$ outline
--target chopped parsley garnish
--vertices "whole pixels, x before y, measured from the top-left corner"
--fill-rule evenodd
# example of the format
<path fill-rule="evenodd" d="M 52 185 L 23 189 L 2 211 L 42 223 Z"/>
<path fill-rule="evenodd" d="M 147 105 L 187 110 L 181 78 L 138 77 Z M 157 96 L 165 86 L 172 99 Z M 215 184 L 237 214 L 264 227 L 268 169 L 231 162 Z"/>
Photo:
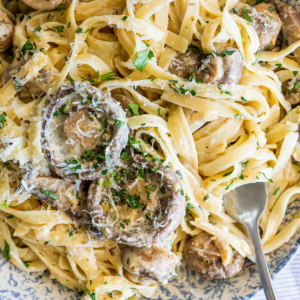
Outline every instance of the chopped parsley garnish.
<path fill-rule="evenodd" d="M 58 6 L 51 10 L 54 11 L 65 11 L 66 10 L 62 4 Z"/>
<path fill-rule="evenodd" d="M 37 27 L 39 28 L 35 28 L 35 31 L 39 31 L 39 33 L 42 29 L 42 27 Z"/>
<path fill-rule="evenodd" d="M 159 117 L 163 117 L 162 116 L 161 108 L 158 108 L 158 113 Z"/>
<path fill-rule="evenodd" d="M 242 118 L 242 115 L 239 113 L 235 115 L 235 119 L 239 117 L 240 118 Z"/>
<path fill-rule="evenodd" d="M 64 26 L 63 25 L 61 26 L 56 26 L 52 28 L 54 29 L 59 33 L 63 32 L 64 30 Z"/>
<path fill-rule="evenodd" d="M 10 246 L 4 238 L 4 249 L 3 254 L 5 258 L 9 261 L 10 261 Z"/>
<path fill-rule="evenodd" d="M 138 54 L 133 64 L 139 71 L 143 72 L 148 62 L 151 58 L 155 57 L 154 52 L 151 50 L 145 50 L 139 53 Z"/>
<path fill-rule="evenodd" d="M 198 73 L 192 73 L 188 80 L 190 83 L 192 81 L 197 74 Z"/>
<path fill-rule="evenodd" d="M 175 173 L 177 174 L 180 179 L 183 179 L 183 177 L 180 171 L 178 169 Z"/>
<path fill-rule="evenodd" d="M 114 72 L 110 72 L 106 74 L 100 76 L 100 72 L 98 71 L 97 70 L 98 80 L 97 80 L 99 83 L 106 80 L 110 80 L 115 79 L 116 75 Z"/>
<path fill-rule="evenodd" d="M 232 12 L 237 15 L 238 15 L 238 13 L 236 9 L 234 8 L 232 8 Z"/>
<path fill-rule="evenodd" d="M 68 168 L 71 169 L 69 170 L 73 170 L 72 171 L 77 173 L 76 171 L 81 169 L 81 165 L 78 159 L 77 159 L 73 157 L 72 158 L 65 160 L 65 164 L 66 163 L 69 165 L 76 165 Z"/>
<path fill-rule="evenodd" d="M 146 219 L 151 219 L 151 213 L 147 213 L 146 215 Z"/>
<path fill-rule="evenodd" d="M 85 151 L 83 154 L 83 158 L 86 159 L 90 157 L 93 150 L 94 149 L 92 149 Z"/>
<path fill-rule="evenodd" d="M 30 266 L 27 262 L 23 261 L 22 261 L 26 269 L 27 268 Z"/>
<path fill-rule="evenodd" d="M 210 197 L 209 193 L 207 193 L 203 198 L 203 202 L 207 201 Z"/>
<path fill-rule="evenodd" d="M 128 18 L 128 16 L 124 16 L 122 19 L 122 21 L 126 21 Z"/>
<path fill-rule="evenodd" d="M 233 183 L 235 181 L 233 180 L 226 186 L 225 190 L 228 190 Z"/>
<path fill-rule="evenodd" d="M 73 228 L 69 228 L 69 230 L 67 231 L 69 235 L 69 239 L 70 238 L 78 232 L 78 230 L 82 227 L 80 224 L 80 226 L 73 230 L 71 229 Z"/>
<path fill-rule="evenodd" d="M 134 114 L 138 116 L 139 114 L 139 106 L 136 104 L 132 103 L 128 103 L 128 105 L 131 109 Z"/>
<path fill-rule="evenodd" d="M 68 22 L 67 28 L 70 28 L 71 24 L 71 22 Z"/>
<path fill-rule="evenodd" d="M 83 29 L 84 28 L 80 28 L 80 27 L 76 29 L 75 33 L 80 34 L 82 33 Z"/>
<path fill-rule="evenodd" d="M 90 74 L 87 74 L 88 78 L 83 78 L 82 76 L 82 80 L 85 81 L 87 81 L 91 83 L 91 84 L 96 82 L 95 81 L 95 80 L 92 79 Z"/>
<path fill-rule="evenodd" d="M 234 170 L 233 168 L 233 170 L 224 174 L 223 177 L 226 177 L 232 174 Z"/>
<path fill-rule="evenodd" d="M 4 209 L 8 208 L 9 207 L 7 203 L 6 204 L 6 200 L 5 203 L 1 204 L 1 208 Z"/>
<path fill-rule="evenodd" d="M 252 5 L 254 6 L 263 2 L 265 1 L 263 0 L 255 0 L 254 4 Z"/>
<path fill-rule="evenodd" d="M 295 77 L 297 77 L 298 71 L 293 71 L 294 78 Z"/>
<path fill-rule="evenodd" d="M 54 195 L 52 191 L 48 191 L 43 189 L 39 190 L 44 194 L 51 198 L 55 200 L 59 200 L 59 199 L 55 194 Z"/>
<path fill-rule="evenodd" d="M 104 179 L 103 186 L 103 187 L 110 186 L 111 186 L 111 182 L 110 179 L 106 179 L 105 181 Z"/>
<path fill-rule="evenodd" d="M 96 293 L 91 293 L 89 289 L 87 288 L 86 287 L 86 292 L 90 297 L 92 300 L 96 300 Z"/>
<path fill-rule="evenodd" d="M 274 64 L 278 67 L 281 68 L 282 66 L 282 64 Z"/>
<path fill-rule="evenodd" d="M 152 193 L 148 190 L 146 190 L 146 192 L 148 200 L 151 200 L 152 196 Z"/>
<path fill-rule="evenodd" d="M 23 47 L 21 51 L 21 56 L 23 56 L 23 57 L 27 54 L 31 56 L 33 56 L 34 52 L 35 54 L 35 49 L 33 45 L 30 41 L 26 41 L 26 42 Z"/>
<path fill-rule="evenodd" d="M 128 153 L 127 152 L 123 152 L 121 155 L 121 158 L 125 161 L 127 161 L 130 157 Z"/>
<path fill-rule="evenodd" d="M 231 56 L 232 55 L 237 51 L 235 50 L 228 50 L 226 51 L 222 51 L 221 54 L 225 56 L 227 55 Z"/>
<path fill-rule="evenodd" d="M 12 79 L 13 77 L 13 81 L 15 85 L 15 89 L 17 92 L 20 91 L 23 85 L 22 86 L 21 81 L 18 77 L 14 77 L 13 75 Z"/>
<path fill-rule="evenodd" d="M 161 187 L 160 190 L 161 193 L 164 194 L 165 194 L 165 187 Z"/>
<path fill-rule="evenodd" d="M 244 7 L 243 10 L 244 14 L 243 12 L 243 18 L 247 21 L 251 23 L 252 23 L 252 20 L 249 15 L 248 12 L 249 11 L 247 7 Z"/>
<path fill-rule="evenodd" d="M 280 189 L 280 187 L 277 187 L 273 194 L 275 197 L 277 195 Z"/>
<path fill-rule="evenodd" d="M 264 173 L 260 172 L 262 174 L 263 174 L 266 179 L 267 180 L 272 183 L 273 183 L 273 180 L 272 179 L 268 179 Z"/>
<path fill-rule="evenodd" d="M 248 100 L 242 96 L 241 99 L 242 101 L 247 102 Z"/>
<path fill-rule="evenodd" d="M 14 216 L 12 215 L 10 215 L 6 217 L 8 220 L 14 218 Z"/>
<path fill-rule="evenodd" d="M 4 128 L 5 124 L 4 126 L 4 123 L 7 122 L 5 117 L 7 116 L 6 112 L 2 112 L 4 113 L 0 114 L 0 129 Z"/>
<path fill-rule="evenodd" d="M 116 120 L 117 126 L 118 124 L 118 129 L 120 129 L 125 123 L 125 122 L 120 120 Z"/>
<path fill-rule="evenodd" d="M 74 79 L 70 78 L 67 79 L 71 82 L 69 83 L 73 83 L 74 81 Z"/>

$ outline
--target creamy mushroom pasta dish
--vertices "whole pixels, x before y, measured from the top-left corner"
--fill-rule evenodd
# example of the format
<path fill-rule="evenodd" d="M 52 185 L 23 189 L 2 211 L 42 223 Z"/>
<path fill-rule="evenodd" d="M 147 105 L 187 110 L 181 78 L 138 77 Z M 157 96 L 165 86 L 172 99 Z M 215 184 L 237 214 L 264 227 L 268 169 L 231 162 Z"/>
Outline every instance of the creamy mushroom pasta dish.
<path fill-rule="evenodd" d="M 290 223 L 281 226 L 288 205 L 299 196 L 300 162 L 299 126 L 300 117 L 300 18 L 294 7 L 280 1 L 196 0 L 1 0 L 0 5 L 0 71 L 1 77 L 0 106 L 0 247 L 5 258 L 25 272 L 49 273 L 52 278 L 81 294 L 84 299 L 125 299 L 151 298 L 157 288 L 179 274 L 179 266 L 184 263 L 197 276 L 213 279 L 227 280 L 240 272 L 246 258 L 253 260 L 253 252 L 245 229 L 225 212 L 222 199 L 225 194 L 239 186 L 255 182 L 267 182 L 269 197 L 268 206 L 260 222 L 261 240 L 266 254 L 286 243 L 300 227 L 300 213 L 296 214 Z"/>

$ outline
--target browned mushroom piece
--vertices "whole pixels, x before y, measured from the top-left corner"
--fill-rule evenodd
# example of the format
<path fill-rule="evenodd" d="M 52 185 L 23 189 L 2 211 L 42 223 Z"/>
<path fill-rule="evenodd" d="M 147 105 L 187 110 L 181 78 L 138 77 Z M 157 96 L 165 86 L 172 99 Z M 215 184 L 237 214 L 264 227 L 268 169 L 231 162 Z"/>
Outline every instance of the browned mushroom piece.
<path fill-rule="evenodd" d="M 243 65 L 242 57 L 237 49 L 229 47 L 222 51 L 219 55 L 216 55 L 198 52 L 189 52 L 180 55 L 174 59 L 172 64 L 169 69 L 170 72 L 184 79 L 188 79 L 194 76 L 197 82 L 210 83 L 233 84 L 237 84 L 240 80 L 242 75 Z"/>
<path fill-rule="evenodd" d="M 59 91 L 54 94 L 52 98 L 47 100 L 44 106 L 43 112 L 42 135 L 42 145 L 45 156 L 51 170 L 59 176 L 73 180 L 79 179 L 92 180 L 100 177 L 114 166 L 121 154 L 122 149 L 126 147 L 128 138 L 129 131 L 126 118 L 125 113 L 121 107 L 114 99 L 103 92 L 99 89 L 92 86 L 88 83 L 74 82 L 74 83 L 62 86 Z"/>
<path fill-rule="evenodd" d="M 39 199 L 46 202 L 50 205 L 67 214 L 71 218 L 79 223 L 87 225 L 91 225 L 91 219 L 89 215 L 86 211 L 86 193 L 81 189 L 78 190 L 76 185 L 61 179 L 52 177 L 38 177 L 34 178 L 31 178 L 24 181 L 23 185 L 26 185 L 26 189 L 28 189 L 29 193 L 33 195 Z"/>
<path fill-rule="evenodd" d="M 59 5 L 63 3 L 63 0 L 22 0 L 23 2 L 32 8 L 36 10 L 51 10 L 58 6 Z"/>
<path fill-rule="evenodd" d="M 290 83 L 285 84 L 282 86 L 286 87 L 283 89 L 286 90 L 285 95 L 286 100 L 293 106 L 296 106 L 300 104 L 300 79 L 296 79 L 294 83 L 292 88 L 289 87 Z"/>
<path fill-rule="evenodd" d="M 283 39 L 284 41 L 282 46 L 285 48 L 289 45 L 290 45 L 300 40 L 300 20 L 298 12 L 289 4 L 282 2 L 278 0 L 273 0 L 273 2 L 276 7 L 277 13 L 278 13 L 283 25 L 282 27 Z M 300 49 L 299 47 L 293 52 L 293 56 L 288 57 L 294 60 L 298 63 L 300 63 Z"/>
<path fill-rule="evenodd" d="M 0 52 L 3 52 L 10 47 L 12 43 L 14 27 L 12 23 L 9 20 L 7 14 L 4 10 L 0 10 Z"/>
<path fill-rule="evenodd" d="M 234 8 L 237 13 L 242 17 L 248 21 L 252 25 L 256 32 L 258 36 L 259 40 L 259 48 L 262 49 L 271 46 L 275 46 L 276 41 L 278 37 L 281 27 L 281 21 L 275 9 L 272 4 L 268 3 L 261 3 L 253 7 L 243 2 L 238 2 Z"/>
<path fill-rule="evenodd" d="M 123 271 L 123 276 L 127 279 L 133 283 L 145 286 L 149 286 L 157 283 L 157 281 L 147 278 L 143 276 L 136 275 L 129 272 L 124 268 Z"/>
<path fill-rule="evenodd" d="M 119 102 L 124 110 L 129 109 L 131 108 L 127 105 L 130 103 L 133 103 L 129 98 L 121 94 L 116 94 L 112 96 L 114 97 L 114 99 Z"/>
<path fill-rule="evenodd" d="M 186 261 L 189 266 L 197 275 L 210 279 L 217 279 L 230 278 L 236 275 L 242 269 L 244 262 L 244 258 L 225 241 L 213 237 L 208 233 L 203 231 L 196 236 L 187 241 L 183 254 Z"/>
<path fill-rule="evenodd" d="M 130 158 L 128 152 L 123 152 L 117 168 L 100 180 L 93 181 L 89 188 L 88 197 L 88 209 L 93 220 L 93 226 L 98 228 L 109 238 L 119 243 L 140 247 L 162 242 L 171 234 L 175 231 L 184 215 L 185 207 L 185 198 L 183 193 L 181 180 L 172 168 L 165 168 L 160 161 L 155 161 L 151 158 L 138 154 Z M 123 159 L 127 159 L 125 163 Z"/>
<path fill-rule="evenodd" d="M 126 247 L 122 249 L 122 260 L 123 268 L 128 272 L 124 272 L 125 277 L 131 281 L 135 283 L 144 285 L 148 285 L 154 282 L 157 282 L 161 284 L 166 284 L 170 278 L 175 274 L 175 269 L 178 262 L 178 259 L 174 253 L 169 250 L 157 245 L 154 245 L 150 247 Z M 147 279 L 151 281 L 147 281 Z"/>
<path fill-rule="evenodd" d="M 37 77 L 30 80 L 20 88 L 20 97 L 27 97 L 31 96 L 34 98 L 38 98 L 44 96 L 47 92 L 49 86 L 54 77 L 52 74 L 50 69 L 44 69 L 40 70 Z M 12 78 L 14 78 L 14 82 L 18 80 L 15 75 L 18 73 L 28 60 L 25 60 L 23 57 L 18 65 L 16 65 L 12 66 L 4 70 L 3 74 L 2 75 L 2 80 L 3 84 L 5 84 Z"/>

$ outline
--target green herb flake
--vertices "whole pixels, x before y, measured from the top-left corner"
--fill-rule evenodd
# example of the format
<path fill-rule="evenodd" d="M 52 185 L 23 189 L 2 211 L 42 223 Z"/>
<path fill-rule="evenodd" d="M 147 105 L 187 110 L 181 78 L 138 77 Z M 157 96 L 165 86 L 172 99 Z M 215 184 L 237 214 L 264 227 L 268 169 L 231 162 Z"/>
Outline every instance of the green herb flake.
<path fill-rule="evenodd" d="M 229 190 L 230 186 L 233 184 L 234 180 L 233 180 L 226 186 L 225 190 Z"/>
<path fill-rule="evenodd" d="M 103 186 L 103 187 L 110 186 L 112 185 L 110 179 L 106 179 L 105 181 L 104 179 Z"/>
<path fill-rule="evenodd" d="M 234 170 L 233 168 L 233 170 L 224 174 L 223 177 L 226 177 L 232 174 Z"/>
<path fill-rule="evenodd" d="M 123 152 L 121 155 L 121 158 L 125 161 L 127 161 L 130 157 L 130 156 L 127 152 Z"/>
<path fill-rule="evenodd" d="M 145 50 L 139 53 L 138 54 L 133 64 L 139 71 L 143 72 L 148 62 L 151 58 L 155 57 L 154 52 L 151 50 Z"/>
<path fill-rule="evenodd" d="M 260 172 L 260 173 L 264 175 L 265 179 L 270 182 L 273 183 L 273 180 L 272 179 L 268 179 L 264 173 Z"/>
<path fill-rule="evenodd" d="M 80 34 L 82 33 L 83 29 L 84 28 L 80 28 L 80 27 L 76 29 L 75 33 Z"/>
<path fill-rule="evenodd" d="M 51 28 L 55 29 L 58 33 L 60 33 L 64 31 L 64 26 L 56 26 Z"/>
<path fill-rule="evenodd" d="M 248 100 L 242 96 L 241 99 L 242 101 L 247 102 Z"/>
<path fill-rule="evenodd" d="M 86 292 L 90 297 L 92 300 L 96 300 L 96 293 L 91 293 L 89 289 L 87 288 L 86 287 Z"/>
<path fill-rule="evenodd" d="M 139 106 L 136 104 L 132 103 L 128 103 L 128 105 L 131 109 L 134 114 L 138 116 L 139 114 Z"/>
<path fill-rule="evenodd" d="M 128 18 L 128 16 L 124 16 L 122 19 L 122 21 L 126 21 Z"/>
<path fill-rule="evenodd" d="M 60 199 L 54 194 L 53 193 L 52 191 L 48 191 L 43 189 L 39 190 L 44 194 L 53 199 L 57 201 Z"/>
<path fill-rule="evenodd" d="M 277 195 L 280 189 L 280 187 L 277 187 L 273 194 L 275 197 Z"/>
<path fill-rule="evenodd" d="M 4 249 L 3 254 L 5 258 L 9 261 L 10 261 L 10 246 L 4 238 Z"/>
<path fill-rule="evenodd" d="M 5 117 L 7 116 L 6 112 L 2 112 L 4 113 L 0 114 L 0 129 L 4 128 L 5 124 L 3 123 L 7 122 L 6 118 Z"/>
<path fill-rule="evenodd" d="M 207 201 L 210 197 L 209 193 L 207 193 L 203 198 L 203 202 Z"/>

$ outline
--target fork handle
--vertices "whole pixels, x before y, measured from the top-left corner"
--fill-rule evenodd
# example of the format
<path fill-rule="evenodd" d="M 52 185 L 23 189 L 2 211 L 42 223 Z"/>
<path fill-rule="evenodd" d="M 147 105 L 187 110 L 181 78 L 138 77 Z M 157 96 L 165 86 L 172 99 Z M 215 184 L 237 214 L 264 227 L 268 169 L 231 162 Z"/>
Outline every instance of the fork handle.
<path fill-rule="evenodd" d="M 275 293 L 270 275 L 268 266 L 266 261 L 261 242 L 258 226 L 258 224 L 254 225 L 255 226 L 248 224 L 247 228 L 254 252 L 254 255 L 258 271 L 265 294 L 267 300 L 277 300 L 276 294 Z"/>

